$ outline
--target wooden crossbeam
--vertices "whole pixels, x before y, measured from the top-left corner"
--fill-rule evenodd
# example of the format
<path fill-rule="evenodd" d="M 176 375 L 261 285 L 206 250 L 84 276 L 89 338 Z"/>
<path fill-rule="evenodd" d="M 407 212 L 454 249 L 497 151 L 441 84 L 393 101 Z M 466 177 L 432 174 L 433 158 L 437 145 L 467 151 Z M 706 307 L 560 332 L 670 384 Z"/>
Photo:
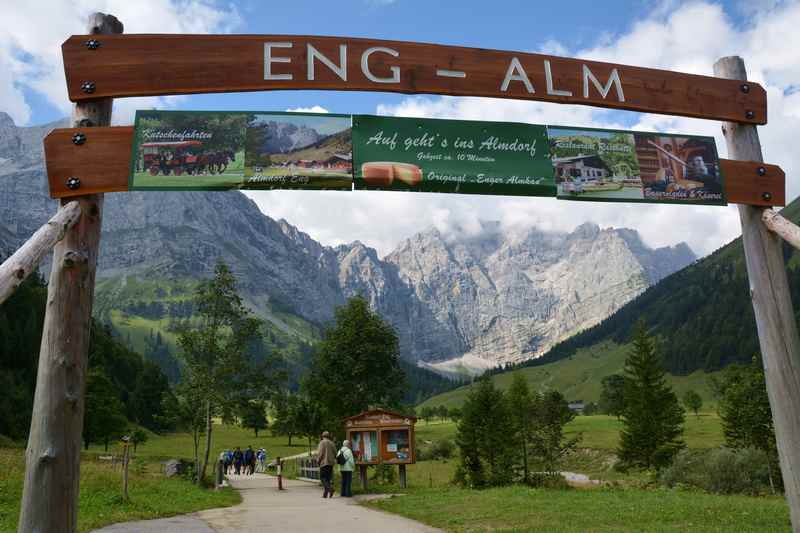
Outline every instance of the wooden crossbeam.
<path fill-rule="evenodd" d="M 578 59 L 519 52 L 374 39 L 286 35 L 188 35 L 134 34 L 105 36 L 72 36 L 61 46 L 69 96 L 72 101 L 111 97 L 277 90 L 347 90 L 490 97 L 544 101 L 760 124 L 767 123 L 767 93 L 758 83 Z"/>
<path fill-rule="evenodd" d="M 82 128 L 54 129 L 44 140 L 48 178 L 51 197 L 60 198 L 103 192 L 127 191 L 134 131 L 133 127 Z M 761 163 L 720 159 L 726 195 L 729 203 L 765 206 L 785 206 L 785 174 L 779 166 Z M 68 184 L 69 178 L 76 178 L 80 181 L 77 188 L 69 189 Z M 75 134 L 83 134 L 86 139 L 80 144 L 73 143 Z"/>

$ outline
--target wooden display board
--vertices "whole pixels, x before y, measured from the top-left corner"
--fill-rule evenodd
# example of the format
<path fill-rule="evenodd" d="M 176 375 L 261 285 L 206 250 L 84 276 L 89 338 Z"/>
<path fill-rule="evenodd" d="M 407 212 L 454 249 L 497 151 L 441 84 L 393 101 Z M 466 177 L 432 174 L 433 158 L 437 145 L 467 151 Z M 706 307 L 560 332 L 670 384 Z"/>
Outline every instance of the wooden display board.
<path fill-rule="evenodd" d="M 69 99 L 75 102 L 103 97 L 115 97 L 299 89 L 322 90 L 353 90 L 509 98 L 594 106 L 764 125 L 767 120 L 766 91 L 756 83 L 607 63 L 528 53 L 361 38 L 281 35 L 187 35 L 129 34 L 96 36 L 71 36 L 62 46 Z"/>
<path fill-rule="evenodd" d="M 345 426 L 347 438 L 351 443 L 357 465 L 369 465 L 386 464 L 397 465 L 412 464 L 416 462 L 415 438 L 415 423 L 418 418 L 382 409 L 378 409 L 364 412 L 345 419 Z"/>

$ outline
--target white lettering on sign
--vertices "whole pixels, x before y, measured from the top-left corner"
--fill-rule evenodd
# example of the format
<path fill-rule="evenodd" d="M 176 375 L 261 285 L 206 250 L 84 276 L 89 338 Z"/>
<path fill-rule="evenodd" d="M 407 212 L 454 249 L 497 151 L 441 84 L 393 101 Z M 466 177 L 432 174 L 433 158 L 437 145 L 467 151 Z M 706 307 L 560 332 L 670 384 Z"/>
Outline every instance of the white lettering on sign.
<path fill-rule="evenodd" d="M 314 45 L 306 42 L 306 75 L 308 81 L 316 81 L 316 64 L 320 63 L 329 69 L 344 82 L 348 82 L 347 44 L 339 44 L 339 53 L 338 64 L 318 50 Z M 584 99 L 590 99 L 590 89 L 592 85 L 604 100 L 614 88 L 618 102 L 625 103 L 625 98 L 620 73 L 617 68 L 613 68 L 604 85 L 586 64 L 582 64 L 582 93 Z M 383 84 L 400 83 L 401 71 L 399 65 L 388 65 L 390 75 L 385 77 L 375 75 L 370 66 L 370 59 L 373 54 L 386 54 L 394 58 L 399 58 L 400 54 L 396 49 L 376 45 L 365 50 L 361 56 L 360 65 L 363 75 L 371 82 Z M 293 49 L 293 42 L 265 42 L 264 47 L 264 80 L 293 80 L 293 73 L 273 73 L 274 64 L 291 64 L 292 58 L 284 56 L 275 56 L 276 49 Z M 529 94 L 536 94 L 534 85 L 518 57 L 512 56 L 500 86 L 500 92 L 508 92 L 511 82 L 521 82 Z M 573 91 L 556 88 L 552 64 L 550 60 L 544 58 L 543 63 L 547 96 L 572 97 Z M 458 70 L 435 69 L 436 76 L 448 78 L 467 78 L 467 72 Z"/>
<path fill-rule="evenodd" d="M 544 64 L 546 80 L 546 91 L 548 95 L 561 96 L 573 96 L 573 93 L 571 91 L 561 90 L 555 89 L 554 86 L 551 65 L 549 60 L 544 60 Z"/>
<path fill-rule="evenodd" d="M 616 68 L 612 69 L 610 76 L 605 86 L 602 86 L 599 80 L 594 75 L 585 63 L 582 67 L 583 69 L 583 97 L 589 99 L 589 80 L 591 80 L 595 87 L 600 93 L 605 100 L 613 84 L 615 86 L 617 95 L 619 102 L 625 102 L 625 98 L 623 92 L 622 85 L 618 70 Z"/>
<path fill-rule="evenodd" d="M 307 43 L 307 79 L 311 81 L 315 80 L 314 60 L 317 59 L 333 71 L 342 81 L 347 81 L 347 66 L 346 61 L 347 45 L 343 44 L 339 45 L 339 66 L 335 65 L 332 61 L 317 50 L 312 44 Z"/>
<path fill-rule="evenodd" d="M 372 47 L 363 52 L 361 59 L 361 69 L 365 77 L 371 81 L 377 83 L 400 83 L 400 68 L 397 66 L 390 66 L 390 71 L 392 72 L 392 76 L 387 78 L 377 77 L 370 71 L 369 64 L 369 57 L 374 53 L 386 53 L 396 58 L 399 57 L 399 52 L 390 48 L 384 47 Z"/>
<path fill-rule="evenodd" d="M 522 81 L 527 89 L 528 93 L 535 93 L 534 88 L 519 60 L 517 57 L 513 56 L 508 68 L 501 86 L 501 91 L 506 92 L 511 81 Z"/>
<path fill-rule="evenodd" d="M 293 44 L 290 42 L 266 42 L 264 45 L 264 80 L 292 80 L 294 76 L 290 73 L 282 74 L 272 74 L 272 63 L 290 63 L 291 59 L 287 57 L 273 57 L 272 52 L 272 48 L 292 48 Z"/>

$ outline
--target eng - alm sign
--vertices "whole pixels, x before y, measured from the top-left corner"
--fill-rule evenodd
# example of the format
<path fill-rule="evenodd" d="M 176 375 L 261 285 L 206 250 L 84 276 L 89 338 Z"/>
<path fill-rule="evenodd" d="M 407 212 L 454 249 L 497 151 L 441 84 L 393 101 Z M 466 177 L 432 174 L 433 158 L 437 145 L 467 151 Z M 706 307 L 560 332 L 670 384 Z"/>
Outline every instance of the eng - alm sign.
<path fill-rule="evenodd" d="M 537 54 L 404 42 L 340 37 L 225 35 L 110 35 L 101 37 L 73 36 L 62 45 L 69 97 L 72 101 L 110 97 L 295 89 L 379 91 L 527 99 L 762 124 L 767 122 L 766 92 L 756 83 Z"/>

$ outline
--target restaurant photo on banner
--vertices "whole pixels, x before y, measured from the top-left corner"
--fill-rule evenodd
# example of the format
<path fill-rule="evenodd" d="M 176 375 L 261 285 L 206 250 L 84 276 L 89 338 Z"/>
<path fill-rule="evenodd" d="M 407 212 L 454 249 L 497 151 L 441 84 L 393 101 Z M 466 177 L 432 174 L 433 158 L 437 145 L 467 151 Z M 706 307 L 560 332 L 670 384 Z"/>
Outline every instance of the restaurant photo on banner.
<path fill-rule="evenodd" d="M 353 135 L 355 150 L 354 180 L 356 189 L 536 196 L 556 196 L 545 126 L 518 123 L 488 122 L 368 116 L 353 115 Z"/>
<path fill-rule="evenodd" d="M 722 176 L 715 143 L 713 137 L 662 134 L 548 126 L 552 159 L 559 198 L 574 200 L 725 205 Z"/>

